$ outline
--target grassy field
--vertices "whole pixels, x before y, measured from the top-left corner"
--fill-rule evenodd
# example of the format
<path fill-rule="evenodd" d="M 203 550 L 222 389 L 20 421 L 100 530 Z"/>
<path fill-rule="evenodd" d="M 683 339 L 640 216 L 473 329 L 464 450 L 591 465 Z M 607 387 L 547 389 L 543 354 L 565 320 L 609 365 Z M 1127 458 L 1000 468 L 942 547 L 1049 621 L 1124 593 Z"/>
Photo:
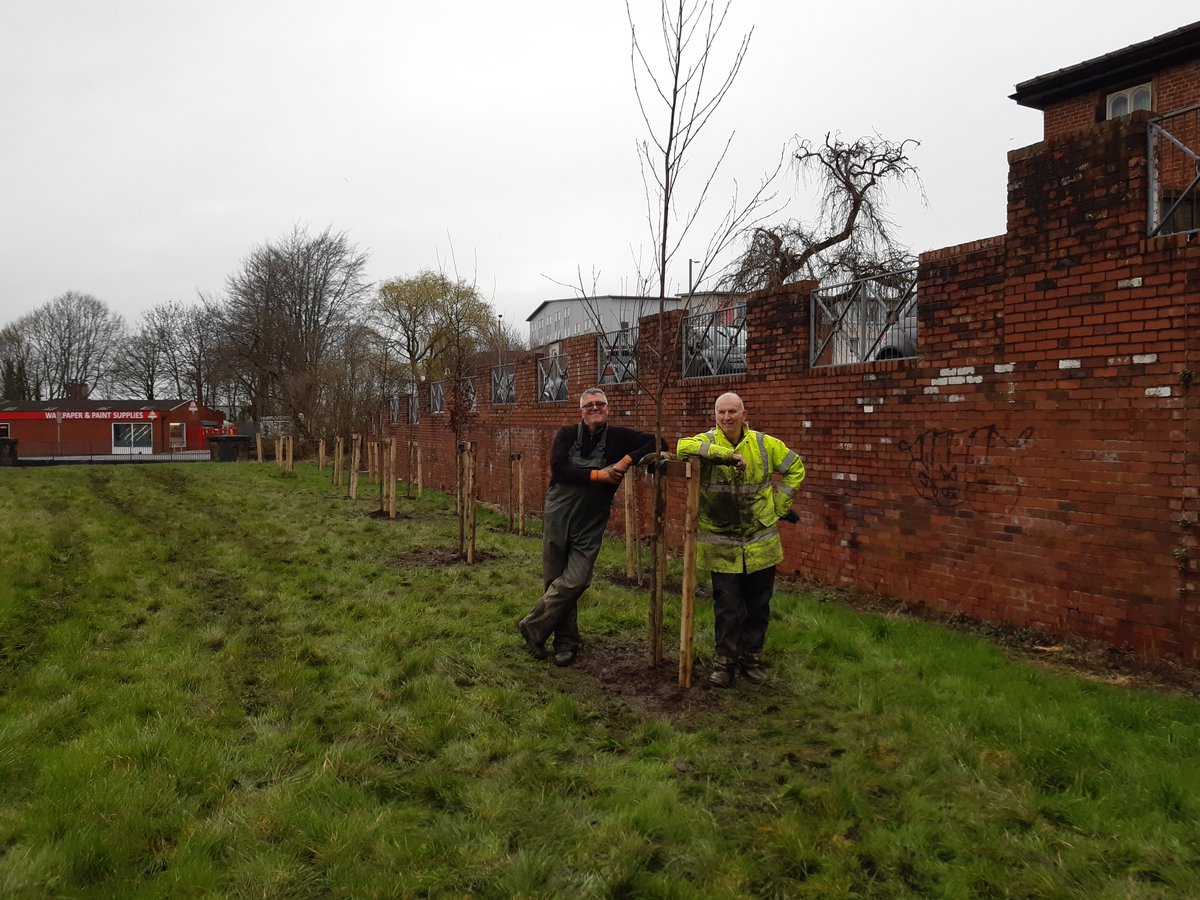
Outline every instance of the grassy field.
<path fill-rule="evenodd" d="M 1200 897 L 1200 703 L 1051 674 L 1014 660 L 993 644 L 918 621 L 857 613 L 816 594 L 778 593 L 766 652 L 774 681 L 762 688 L 667 690 L 674 673 L 628 666 L 645 647 L 646 596 L 607 576 L 623 573 L 623 548 L 607 547 L 579 617 L 587 645 L 579 668 L 560 670 L 522 654 L 514 625 L 540 594 L 540 541 L 506 534 L 507 519 L 480 514 L 482 561 L 472 568 L 452 561 L 457 526 L 451 499 L 403 500 L 398 521 L 374 519 L 377 497 L 347 500 L 309 465 L 289 477 L 273 466 L 199 464 L 0 469 L 0 896 L 493 897 Z M 698 609 L 698 675 L 711 658 L 711 606 Z"/>

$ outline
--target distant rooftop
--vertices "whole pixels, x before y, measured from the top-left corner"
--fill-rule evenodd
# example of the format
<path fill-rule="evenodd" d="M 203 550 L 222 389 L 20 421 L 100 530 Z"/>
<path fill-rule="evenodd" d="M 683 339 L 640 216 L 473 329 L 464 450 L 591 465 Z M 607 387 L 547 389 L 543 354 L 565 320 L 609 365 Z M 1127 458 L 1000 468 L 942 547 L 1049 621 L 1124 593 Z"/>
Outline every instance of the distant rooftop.
<path fill-rule="evenodd" d="M 1178 64 L 1200 58 L 1200 22 L 1195 22 L 1172 31 L 1080 63 L 1019 83 L 1010 98 L 1022 106 L 1042 110 L 1062 100 L 1077 96 L 1091 90 L 1114 88 L 1146 80 L 1154 73 Z"/>

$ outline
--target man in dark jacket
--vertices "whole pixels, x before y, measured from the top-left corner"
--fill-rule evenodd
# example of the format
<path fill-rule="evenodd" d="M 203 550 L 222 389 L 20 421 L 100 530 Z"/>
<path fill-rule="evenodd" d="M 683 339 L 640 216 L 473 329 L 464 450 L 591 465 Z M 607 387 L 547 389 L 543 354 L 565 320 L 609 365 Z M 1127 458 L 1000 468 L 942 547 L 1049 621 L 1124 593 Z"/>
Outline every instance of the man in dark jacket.
<path fill-rule="evenodd" d="M 656 449 L 654 435 L 607 423 L 610 412 L 605 394 L 598 388 L 589 388 L 580 398 L 581 423 L 560 428 L 551 449 L 551 479 L 543 520 L 543 568 L 545 591 L 531 612 L 517 623 L 528 653 L 541 660 L 548 656 L 545 644 L 551 634 L 554 638 L 554 663 L 560 667 L 574 664 L 580 643 L 577 622 L 577 601 L 589 584 L 611 512 L 613 497 L 627 470 Z"/>

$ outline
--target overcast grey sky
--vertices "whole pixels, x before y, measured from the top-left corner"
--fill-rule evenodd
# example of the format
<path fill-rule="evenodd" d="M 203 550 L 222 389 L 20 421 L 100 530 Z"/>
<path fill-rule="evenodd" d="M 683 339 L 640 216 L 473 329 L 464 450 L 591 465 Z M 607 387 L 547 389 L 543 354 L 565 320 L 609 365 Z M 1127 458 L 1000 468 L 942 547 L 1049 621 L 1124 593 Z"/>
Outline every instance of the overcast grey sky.
<path fill-rule="evenodd" d="M 477 283 L 509 321 L 524 320 L 542 300 L 570 295 L 559 283 L 583 279 L 600 293 L 626 293 L 635 287 L 636 257 L 651 258 L 635 141 L 645 136 L 632 87 L 626 7 L 615 0 L 460 0 L 456 2 L 261 0 L 0 0 L 0 179 L 0 325 L 70 289 L 93 294 L 131 321 L 157 303 L 218 293 L 249 249 L 302 225 L 315 233 L 332 226 L 370 253 L 369 276 L 377 281 L 445 263 L 453 246 L 459 272 Z M 819 139 L 829 131 L 921 140 L 912 157 L 920 169 L 929 205 L 914 192 L 892 194 L 889 204 L 901 238 L 917 252 L 962 243 L 1003 232 L 1008 151 L 1041 140 L 1041 115 L 1009 101 L 1014 84 L 1166 32 L 1200 18 L 1195 0 L 968 3 L 952 0 L 899 3 L 870 0 L 734 0 L 725 48 L 752 25 L 755 32 L 742 74 L 709 130 L 714 141 L 736 133 L 710 202 L 714 216 L 737 180 L 746 189 L 771 167 L 792 135 Z M 688 256 L 700 255 L 704 223 L 672 273 L 676 289 L 685 286 Z M 636 15 L 653 17 L 658 0 L 631 0 Z M 697 151 L 695 171 L 712 159 L 712 144 Z"/>

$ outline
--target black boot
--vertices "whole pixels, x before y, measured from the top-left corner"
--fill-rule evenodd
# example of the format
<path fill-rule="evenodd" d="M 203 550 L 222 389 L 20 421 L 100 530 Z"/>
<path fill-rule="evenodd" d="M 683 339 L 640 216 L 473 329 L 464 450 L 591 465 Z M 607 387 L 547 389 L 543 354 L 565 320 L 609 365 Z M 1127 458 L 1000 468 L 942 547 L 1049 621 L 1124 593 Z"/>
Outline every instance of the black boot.
<path fill-rule="evenodd" d="M 709 681 L 712 686 L 723 688 L 731 686 L 734 680 L 736 666 L 732 660 L 718 657 L 714 668 L 709 677 Z"/>
<path fill-rule="evenodd" d="M 518 621 L 518 628 L 525 641 L 523 649 L 534 658 L 540 660 L 547 659 L 548 653 L 544 645 L 545 641 L 538 642 L 529 630 L 524 620 Z"/>
<path fill-rule="evenodd" d="M 749 654 L 741 658 L 740 663 L 741 671 L 746 680 L 755 685 L 759 685 L 763 684 L 769 680 L 769 676 L 763 667 L 760 654 Z"/>

